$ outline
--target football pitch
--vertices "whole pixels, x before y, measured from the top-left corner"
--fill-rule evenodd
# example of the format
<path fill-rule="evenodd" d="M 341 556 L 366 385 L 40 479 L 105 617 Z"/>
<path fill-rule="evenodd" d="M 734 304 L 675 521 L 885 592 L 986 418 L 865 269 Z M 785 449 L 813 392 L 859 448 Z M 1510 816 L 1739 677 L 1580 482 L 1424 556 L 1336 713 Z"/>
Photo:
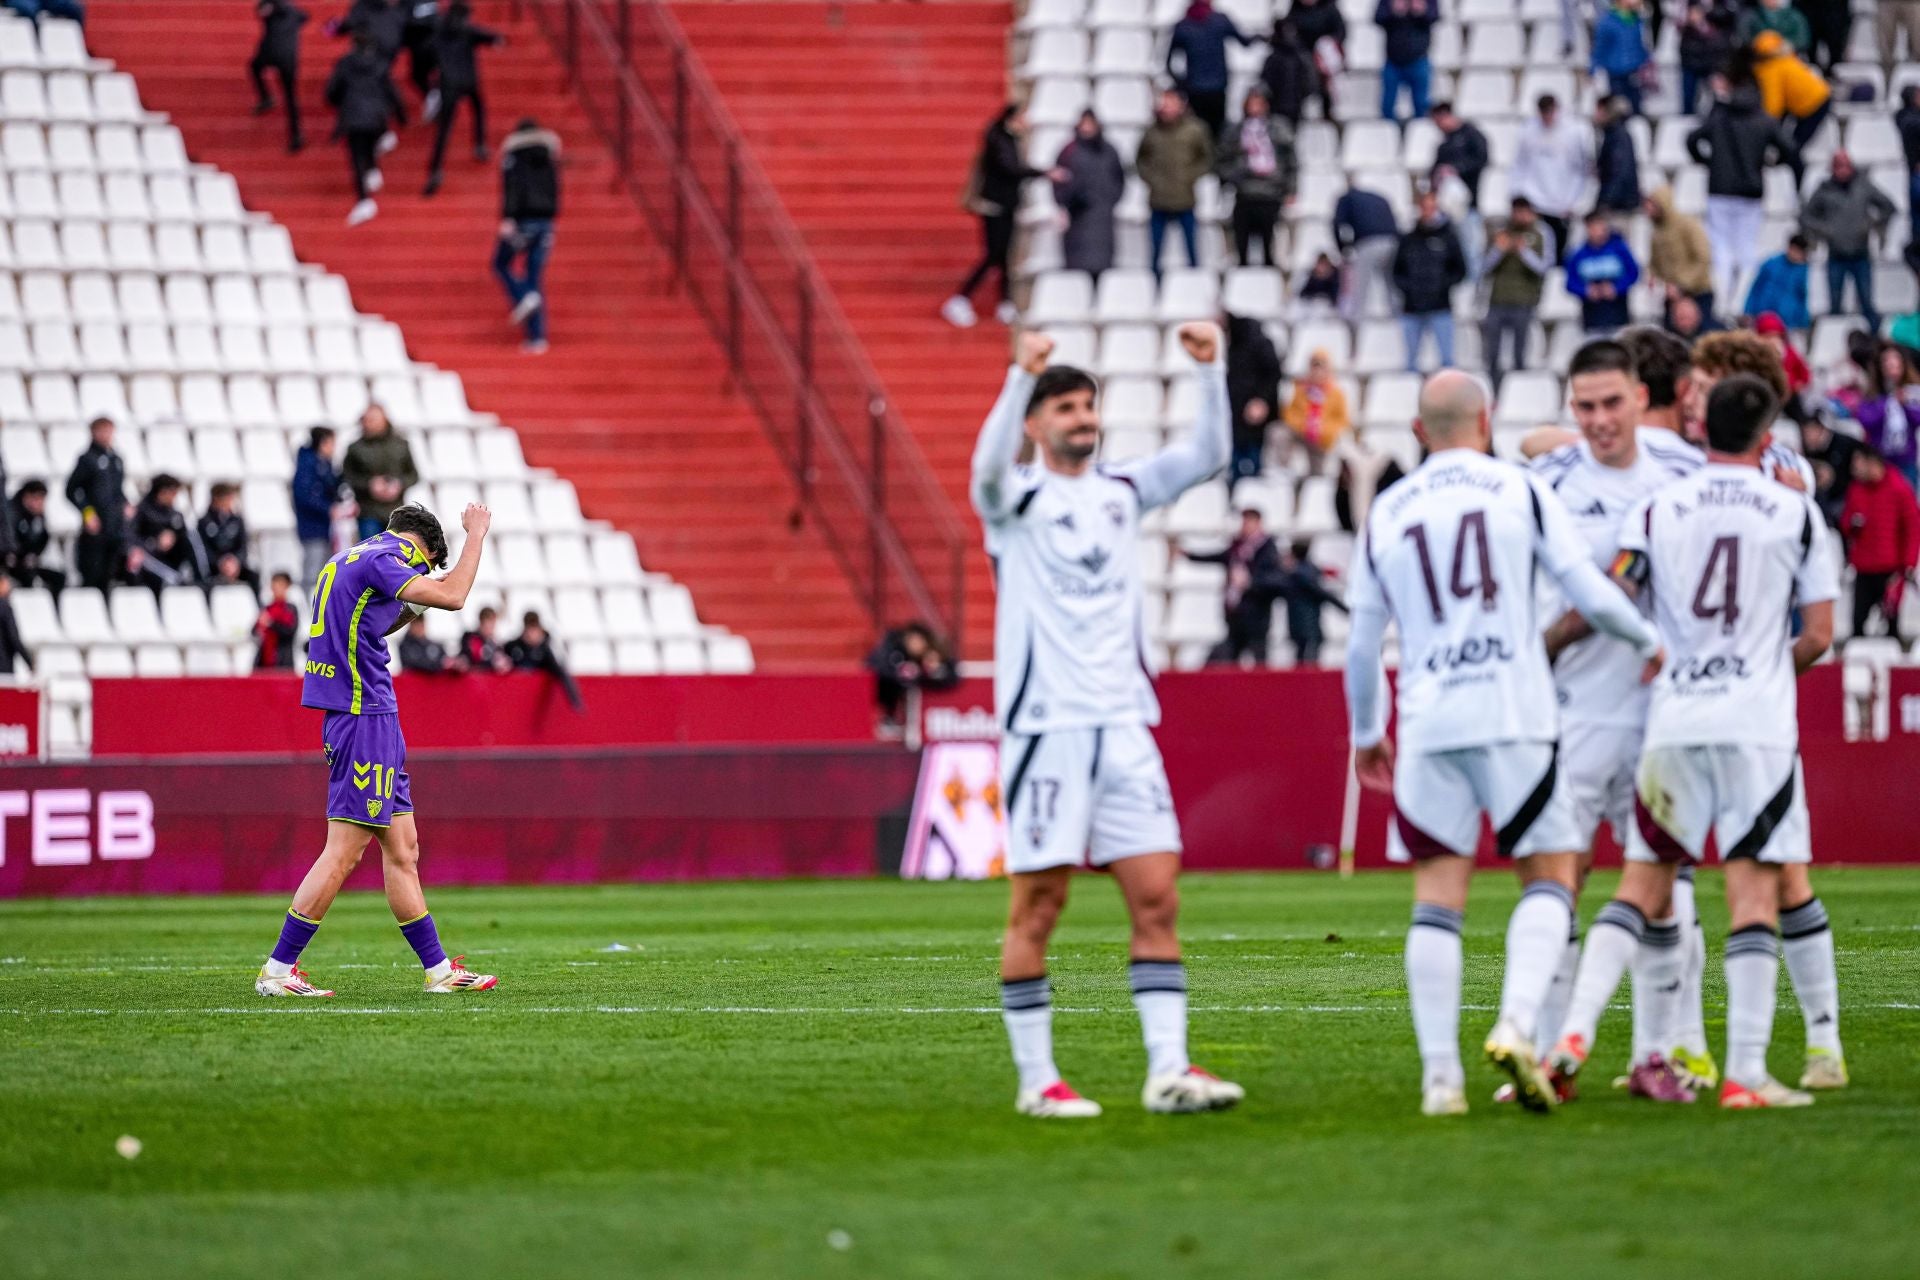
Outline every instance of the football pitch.
<path fill-rule="evenodd" d="M 107 899 L 0 903 L 0 1277 L 901 1277 L 1600 1276 L 1914 1276 L 1920 1231 L 1920 869 L 1820 869 L 1815 878 L 1836 930 L 1851 1088 L 1800 1112 L 1735 1113 L 1634 1102 L 1606 1087 L 1628 1050 L 1625 1008 L 1609 1015 L 1580 1100 L 1545 1118 L 1494 1105 L 1476 1046 L 1492 1019 L 1512 877 L 1480 876 L 1467 920 L 1466 1016 L 1472 1115 L 1423 1120 L 1400 955 L 1411 890 L 1405 875 L 1192 875 L 1184 888 L 1195 1060 L 1249 1088 L 1242 1110 L 1198 1117 L 1146 1116 L 1137 1105 L 1144 1060 L 1126 982 L 1123 917 L 1112 884 L 1081 879 L 1052 958 L 1058 1055 L 1069 1080 L 1109 1109 L 1091 1123 L 1018 1118 L 994 975 L 1004 885 L 859 882 L 434 891 L 430 897 L 448 945 L 503 981 L 485 995 L 424 997 L 417 966 L 377 895 L 345 896 L 304 962 L 336 1001 L 261 1001 L 250 982 L 286 905 L 282 899 Z M 1716 1055 L 1723 1051 L 1719 877 L 1702 874 L 1700 902 L 1709 926 L 1708 1019 Z M 1772 1069 L 1796 1080 L 1803 1032 L 1783 968 Z M 1601 875 L 1582 904 L 1589 920 L 1613 882 Z"/>

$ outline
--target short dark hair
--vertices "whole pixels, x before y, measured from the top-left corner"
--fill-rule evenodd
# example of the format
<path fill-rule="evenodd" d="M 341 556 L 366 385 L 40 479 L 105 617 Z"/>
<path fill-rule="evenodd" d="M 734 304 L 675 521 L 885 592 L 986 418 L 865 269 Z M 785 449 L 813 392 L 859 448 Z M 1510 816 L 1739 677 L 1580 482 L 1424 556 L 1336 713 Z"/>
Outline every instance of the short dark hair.
<path fill-rule="evenodd" d="M 323 444 L 335 438 L 337 432 L 330 426 L 315 426 L 310 429 L 309 446 L 317 451 Z"/>
<path fill-rule="evenodd" d="M 90 421 L 89 426 L 89 432 L 104 427 L 114 429 L 117 425 L 114 419 L 108 416 L 102 415 Z"/>
<path fill-rule="evenodd" d="M 183 482 L 178 478 L 168 473 L 158 473 L 151 478 L 149 492 L 154 495 L 169 489 L 177 490 L 184 487 Z"/>
<path fill-rule="evenodd" d="M 523 629 L 536 628 L 545 629 L 540 614 L 536 611 L 529 610 L 524 613 L 522 623 Z"/>
<path fill-rule="evenodd" d="M 1869 441 L 1860 440 L 1855 442 L 1854 454 L 1856 457 L 1885 463 L 1885 455 L 1880 449 Z"/>
<path fill-rule="evenodd" d="M 1636 325 L 1620 331 L 1614 339 L 1631 353 L 1639 382 L 1648 390 L 1649 409 L 1673 408 L 1678 402 L 1678 384 L 1691 368 L 1691 356 L 1686 343 L 1675 335 L 1652 325 Z"/>
<path fill-rule="evenodd" d="M 1558 103 L 1557 97 L 1549 92 L 1539 96 L 1536 102 L 1537 111 L 1542 114 L 1550 110 L 1557 109 Z"/>
<path fill-rule="evenodd" d="M 428 509 L 417 503 L 410 503 L 394 509 L 387 524 L 388 531 L 414 535 L 421 539 L 430 564 L 435 568 L 444 567 L 448 554 L 448 541 L 440 522 Z"/>
<path fill-rule="evenodd" d="M 240 493 L 240 486 L 231 482 L 217 482 L 210 487 L 209 496 L 211 502 L 216 502 L 224 498 L 236 496 Z"/>
<path fill-rule="evenodd" d="M 49 492 L 48 487 L 44 481 L 37 479 L 29 479 L 21 485 L 16 492 L 16 498 L 27 496 L 46 496 Z"/>
<path fill-rule="evenodd" d="M 1582 221 L 1589 223 L 1598 221 L 1611 224 L 1611 218 L 1608 210 L 1603 207 L 1596 206 L 1585 213 Z"/>
<path fill-rule="evenodd" d="M 1707 441 L 1710 448 L 1723 454 L 1742 454 L 1751 450 L 1770 426 L 1779 409 L 1779 403 L 1765 380 L 1753 374 L 1737 373 L 1720 380 L 1708 398 L 1705 420 Z"/>
<path fill-rule="evenodd" d="M 1510 211 L 1528 210 L 1532 211 L 1534 207 L 1531 201 L 1523 196 L 1514 196 L 1510 203 Z"/>
<path fill-rule="evenodd" d="M 1574 354 L 1568 368 L 1568 377 L 1610 372 L 1622 372 L 1630 379 L 1637 379 L 1638 375 L 1633 353 L 1625 343 L 1612 339 L 1596 339 L 1583 344 Z"/>
<path fill-rule="evenodd" d="M 1435 102 L 1430 106 L 1429 117 L 1445 114 L 1450 115 L 1455 114 L 1454 107 L 1451 101 L 1443 99 Z"/>
<path fill-rule="evenodd" d="M 1098 395 L 1098 385 L 1095 379 L 1083 370 L 1067 365 L 1053 365 L 1045 369 L 1036 380 L 1025 413 L 1030 416 L 1038 411 L 1047 400 L 1085 390 Z"/>
<path fill-rule="evenodd" d="M 485 606 L 480 609 L 477 618 L 477 623 L 484 624 L 489 621 L 496 620 L 498 616 L 498 610 L 491 606 Z"/>
<path fill-rule="evenodd" d="M 293 580 L 291 574 L 283 570 L 274 572 L 270 578 L 270 585 L 277 585 L 281 583 L 286 583 L 290 587 Z"/>
<path fill-rule="evenodd" d="M 1789 238 L 1787 247 L 1798 249 L 1805 252 L 1810 250 L 1810 242 L 1804 234 L 1794 233 Z"/>

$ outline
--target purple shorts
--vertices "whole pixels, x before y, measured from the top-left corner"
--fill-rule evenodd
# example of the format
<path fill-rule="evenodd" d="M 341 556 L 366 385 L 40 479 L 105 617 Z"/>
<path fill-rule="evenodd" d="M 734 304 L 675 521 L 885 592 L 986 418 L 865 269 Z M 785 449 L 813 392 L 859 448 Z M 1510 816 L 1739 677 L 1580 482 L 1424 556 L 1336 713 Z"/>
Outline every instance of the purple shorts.
<path fill-rule="evenodd" d="M 405 769 L 406 749 L 397 714 L 358 715 L 328 710 L 323 719 L 323 749 L 329 766 L 328 819 L 349 821 L 364 826 L 386 828 L 395 816 L 412 812 L 409 777 Z"/>

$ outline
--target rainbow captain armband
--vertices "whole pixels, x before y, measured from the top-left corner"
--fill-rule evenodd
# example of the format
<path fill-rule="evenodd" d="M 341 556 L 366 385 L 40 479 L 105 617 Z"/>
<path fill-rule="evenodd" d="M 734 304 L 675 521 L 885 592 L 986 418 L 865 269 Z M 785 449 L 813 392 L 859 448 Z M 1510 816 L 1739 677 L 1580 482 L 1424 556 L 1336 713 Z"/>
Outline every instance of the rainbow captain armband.
<path fill-rule="evenodd" d="M 1609 569 L 1609 576 L 1619 582 L 1639 586 L 1644 584 L 1649 576 L 1649 565 L 1646 555 L 1642 552 L 1627 549 L 1623 549 L 1618 552 Z"/>

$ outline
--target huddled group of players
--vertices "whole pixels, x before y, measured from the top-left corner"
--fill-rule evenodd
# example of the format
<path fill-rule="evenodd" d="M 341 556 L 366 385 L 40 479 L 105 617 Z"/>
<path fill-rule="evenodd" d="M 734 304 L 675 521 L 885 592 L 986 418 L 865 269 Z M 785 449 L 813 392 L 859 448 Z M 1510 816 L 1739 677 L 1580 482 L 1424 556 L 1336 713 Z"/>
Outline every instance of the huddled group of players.
<path fill-rule="evenodd" d="M 1414 864 L 1415 902 L 1405 958 L 1427 1115 L 1467 1110 L 1459 1037 L 1463 915 L 1484 815 L 1524 886 L 1508 925 L 1502 1002 L 1484 1052 L 1511 1079 L 1499 1094 L 1541 1111 L 1568 1099 L 1620 980 L 1633 971 L 1634 1065 L 1622 1085 L 1657 1102 L 1687 1102 L 1716 1083 L 1728 1108 L 1806 1105 L 1810 1089 L 1845 1086 L 1831 930 L 1806 874 L 1811 840 L 1797 751 L 1795 677 L 1829 648 L 1838 572 L 1801 458 L 1770 440 L 1786 387 L 1778 356 L 1761 340 L 1715 334 L 1691 351 L 1659 331 L 1633 330 L 1578 351 L 1568 380 L 1578 436 L 1548 428 L 1528 438 L 1529 468 L 1492 457 L 1488 392 L 1474 376 L 1442 370 L 1423 386 L 1415 428 L 1428 456 L 1374 501 L 1352 562 L 1347 689 L 1358 780 L 1393 797 L 1390 856 Z M 1096 1117 L 1102 1108 L 1064 1082 L 1054 1060 L 1046 950 L 1079 866 L 1110 871 L 1130 916 L 1130 979 L 1148 1059 L 1143 1105 L 1158 1112 L 1231 1108 L 1245 1091 L 1191 1063 L 1177 914 L 1181 835 L 1152 727 L 1158 723 L 1136 551 L 1142 516 L 1219 473 L 1231 447 L 1223 342 L 1217 326 L 1195 322 L 1178 334 L 1199 370 L 1202 405 L 1192 432 L 1146 460 L 1100 464 L 1099 386 L 1086 372 L 1049 363 L 1051 339 L 1026 332 L 972 457 L 972 493 L 997 573 L 996 674 L 1012 902 L 1001 957 L 1004 1020 L 1018 1074 L 1017 1109 L 1036 1117 Z M 320 710 L 330 778 L 327 845 L 298 890 L 255 988 L 264 996 L 330 997 L 297 964 L 370 839 L 381 846 L 388 901 L 434 992 L 486 991 L 497 982 L 446 957 L 419 885 L 418 843 L 385 639 L 423 608 L 461 609 L 478 570 L 490 516 L 468 506 L 462 555 L 443 579 L 448 539 L 430 511 L 406 505 L 383 532 L 331 558 L 315 582 L 302 704 Z M 1724 865 L 1731 930 L 1726 946 L 1727 1052 L 1724 1082 L 1706 1043 L 1700 993 L 1704 954 L 1690 871 L 1713 841 Z M 1809 1035 L 1800 1091 L 1766 1071 L 1782 938 Z M 1626 870 L 1581 947 L 1574 910 L 1601 821 L 1625 846 Z M 1398 627 L 1397 744 L 1388 738 L 1383 644 L 1389 622 Z"/>

